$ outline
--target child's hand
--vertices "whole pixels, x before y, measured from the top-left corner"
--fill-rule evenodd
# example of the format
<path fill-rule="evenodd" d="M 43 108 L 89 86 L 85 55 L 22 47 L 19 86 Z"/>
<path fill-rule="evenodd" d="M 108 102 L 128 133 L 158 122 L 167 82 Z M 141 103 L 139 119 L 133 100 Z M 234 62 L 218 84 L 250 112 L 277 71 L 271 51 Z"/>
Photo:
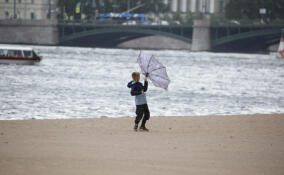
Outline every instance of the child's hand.
<path fill-rule="evenodd" d="M 141 93 L 144 94 L 144 90 L 142 90 Z"/>
<path fill-rule="evenodd" d="M 144 81 L 147 81 L 147 78 L 145 76 Z"/>

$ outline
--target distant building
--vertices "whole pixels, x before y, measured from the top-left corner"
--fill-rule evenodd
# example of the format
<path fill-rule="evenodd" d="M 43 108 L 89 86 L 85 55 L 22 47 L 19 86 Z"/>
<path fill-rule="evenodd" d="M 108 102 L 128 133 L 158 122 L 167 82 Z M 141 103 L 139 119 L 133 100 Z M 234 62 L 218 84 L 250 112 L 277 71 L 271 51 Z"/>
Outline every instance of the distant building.
<path fill-rule="evenodd" d="M 198 13 L 215 14 L 219 14 L 224 13 L 225 6 L 228 1 L 229 0 L 164 0 L 164 3 L 169 5 L 170 7 L 171 12 L 178 13 Z"/>
<path fill-rule="evenodd" d="M 0 19 L 14 19 L 12 18 L 21 19 L 29 19 L 33 20 L 48 19 L 56 19 L 56 13 L 57 1 L 59 0 L 0 0 Z"/>

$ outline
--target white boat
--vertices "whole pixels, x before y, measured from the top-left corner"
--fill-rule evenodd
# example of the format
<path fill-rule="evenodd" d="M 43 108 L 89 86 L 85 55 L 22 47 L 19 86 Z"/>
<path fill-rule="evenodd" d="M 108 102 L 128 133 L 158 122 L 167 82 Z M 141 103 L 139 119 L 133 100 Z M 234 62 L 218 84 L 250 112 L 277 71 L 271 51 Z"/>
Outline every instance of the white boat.
<path fill-rule="evenodd" d="M 27 47 L 11 46 L 3 45 L 2 47 L 0 44 L 0 64 L 16 64 L 31 65 L 41 61 L 42 59 L 42 57 L 38 56 L 35 51 L 31 48 Z"/>
<path fill-rule="evenodd" d="M 284 28 L 282 31 L 282 35 L 280 41 L 279 47 L 278 51 L 281 57 L 284 58 Z"/>

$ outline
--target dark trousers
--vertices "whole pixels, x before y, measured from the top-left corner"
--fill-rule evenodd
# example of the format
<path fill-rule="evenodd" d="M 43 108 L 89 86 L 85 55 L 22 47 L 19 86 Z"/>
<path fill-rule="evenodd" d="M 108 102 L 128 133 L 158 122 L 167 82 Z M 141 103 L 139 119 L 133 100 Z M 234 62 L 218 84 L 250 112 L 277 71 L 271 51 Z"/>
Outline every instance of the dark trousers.
<path fill-rule="evenodd" d="M 146 121 L 150 119 L 150 113 L 148 107 L 148 105 L 146 104 L 142 104 L 144 105 L 136 105 L 136 113 L 137 115 L 135 120 L 135 124 L 139 124 L 140 120 L 143 118 L 142 122 L 141 127 L 145 127 Z"/>

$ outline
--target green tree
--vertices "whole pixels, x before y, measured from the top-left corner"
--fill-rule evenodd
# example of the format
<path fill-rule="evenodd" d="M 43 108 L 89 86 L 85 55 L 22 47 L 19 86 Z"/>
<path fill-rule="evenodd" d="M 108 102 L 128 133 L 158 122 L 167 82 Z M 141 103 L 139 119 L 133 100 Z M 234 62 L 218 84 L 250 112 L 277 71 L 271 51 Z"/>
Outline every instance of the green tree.
<path fill-rule="evenodd" d="M 164 13 L 168 11 L 169 9 L 167 5 L 163 3 L 163 0 L 146 0 L 142 1 L 145 4 L 144 6 L 140 8 L 135 11 L 137 13 L 150 13 L 148 12 L 157 13 Z M 138 1 L 137 5 L 139 2 L 141 3 L 141 1 L 139 1 Z"/>
<path fill-rule="evenodd" d="M 155 12 L 153 13 L 167 12 L 168 10 L 168 6 L 163 3 L 163 0 L 104 0 L 105 4 L 105 11 L 108 12 L 114 12 L 121 13 L 133 8 L 137 7 L 137 6 L 141 5 L 141 7 L 134 10 L 130 13 L 144 13 Z"/>
<path fill-rule="evenodd" d="M 230 0 L 226 7 L 226 17 L 230 19 L 238 19 L 236 20 L 245 19 L 259 19 L 262 17 L 259 11 L 260 8 L 264 8 L 266 9 L 266 13 L 264 17 L 270 20 L 279 19 L 284 19 L 284 0 Z"/>
<path fill-rule="evenodd" d="M 60 12 L 61 12 L 59 16 L 59 18 L 63 19 L 61 18 L 65 17 L 63 16 L 65 12 L 67 15 L 68 16 L 74 16 L 75 12 L 76 0 L 59 0 L 58 3 L 59 9 L 60 7 Z"/>
<path fill-rule="evenodd" d="M 157 13 L 163 13 L 168 11 L 169 10 L 168 6 L 163 3 L 163 0 L 109 0 L 59 0 L 58 3 L 59 8 L 61 9 L 61 14 L 60 12 L 59 18 L 62 19 L 64 15 L 64 13 L 66 13 L 68 17 L 72 16 L 76 17 L 74 18 L 79 20 L 82 13 L 86 14 L 87 18 L 93 17 L 96 13 L 97 10 L 100 13 L 107 13 L 114 12 L 121 13 L 138 6 L 141 5 L 141 7 L 134 10 L 130 13 L 150 13 L 148 12 Z M 80 4 L 80 14 L 75 14 L 76 6 L 79 2 Z"/>
<path fill-rule="evenodd" d="M 100 2 L 100 0 L 59 0 L 58 3 L 58 7 L 60 8 L 60 12 L 61 12 L 59 16 L 60 19 L 63 19 L 65 12 L 68 17 L 73 16 L 76 18 L 74 19 L 80 19 L 81 14 L 83 13 L 87 15 L 87 17 L 90 17 L 95 15 L 96 10 L 100 10 L 102 9 L 102 5 Z M 75 13 L 76 9 L 76 7 L 78 4 L 79 2 L 80 4 L 80 13 L 78 14 Z"/>

